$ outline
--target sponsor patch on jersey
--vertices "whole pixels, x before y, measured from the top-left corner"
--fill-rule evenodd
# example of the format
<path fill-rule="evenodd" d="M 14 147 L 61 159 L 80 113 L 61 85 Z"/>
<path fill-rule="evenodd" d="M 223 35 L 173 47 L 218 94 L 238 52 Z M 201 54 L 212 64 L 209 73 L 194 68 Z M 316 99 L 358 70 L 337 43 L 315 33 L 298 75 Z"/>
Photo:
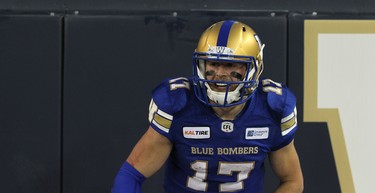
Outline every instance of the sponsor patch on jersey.
<path fill-rule="evenodd" d="M 206 139 L 210 138 L 210 128 L 208 127 L 184 127 L 183 130 L 183 135 L 185 138 L 192 139 Z"/>
<path fill-rule="evenodd" d="M 258 128 L 246 128 L 245 139 L 249 140 L 252 139 L 267 139 L 269 136 L 269 128 L 267 127 L 260 127 Z"/>

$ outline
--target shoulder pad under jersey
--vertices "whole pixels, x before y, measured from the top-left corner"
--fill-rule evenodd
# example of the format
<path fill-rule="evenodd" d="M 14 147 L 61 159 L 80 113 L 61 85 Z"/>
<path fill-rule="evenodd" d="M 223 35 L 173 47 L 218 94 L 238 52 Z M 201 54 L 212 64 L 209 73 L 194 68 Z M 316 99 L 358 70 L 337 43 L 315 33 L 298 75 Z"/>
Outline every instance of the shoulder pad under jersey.
<path fill-rule="evenodd" d="M 188 78 L 182 77 L 172 79 L 166 79 L 158 86 L 152 91 L 152 98 L 149 109 L 149 121 L 151 125 L 158 128 L 166 133 L 168 133 L 173 120 L 173 115 L 183 109 L 186 105 L 188 100 L 190 87 L 190 83 Z"/>
<path fill-rule="evenodd" d="M 278 83 L 273 81 L 269 79 L 264 79 L 266 80 L 262 80 L 262 90 L 267 93 L 267 99 L 268 105 L 272 110 L 275 113 L 281 118 L 280 127 L 281 125 L 282 136 L 284 136 L 295 129 L 297 125 L 296 99 L 293 93 L 283 84 Z"/>
<path fill-rule="evenodd" d="M 152 91 L 152 98 L 158 107 L 160 109 L 166 112 L 166 113 L 173 114 L 185 107 L 187 101 L 188 93 L 189 89 L 190 91 L 190 84 L 188 79 L 184 77 L 178 77 L 180 78 L 170 79 L 166 79 L 158 86 Z"/>

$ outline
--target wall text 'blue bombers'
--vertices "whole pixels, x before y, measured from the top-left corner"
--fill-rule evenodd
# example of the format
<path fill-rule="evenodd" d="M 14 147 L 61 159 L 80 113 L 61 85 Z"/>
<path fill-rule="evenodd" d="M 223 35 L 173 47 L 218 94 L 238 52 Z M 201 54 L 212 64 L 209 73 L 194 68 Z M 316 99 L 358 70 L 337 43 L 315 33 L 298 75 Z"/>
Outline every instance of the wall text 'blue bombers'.
<path fill-rule="evenodd" d="M 238 147 L 220 148 L 202 147 L 191 147 L 191 154 L 204 155 L 245 155 L 258 154 L 258 148 L 257 146 L 255 147 Z"/>

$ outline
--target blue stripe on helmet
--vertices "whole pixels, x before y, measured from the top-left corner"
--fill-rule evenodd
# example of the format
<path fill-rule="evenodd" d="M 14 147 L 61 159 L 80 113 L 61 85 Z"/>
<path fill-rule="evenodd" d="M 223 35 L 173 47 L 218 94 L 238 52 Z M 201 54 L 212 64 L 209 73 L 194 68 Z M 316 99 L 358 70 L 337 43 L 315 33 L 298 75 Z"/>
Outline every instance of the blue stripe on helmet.
<path fill-rule="evenodd" d="M 235 21 L 225 21 L 222 25 L 220 29 L 219 36 L 218 34 L 217 46 L 227 46 L 228 39 L 231 28 L 234 22 Z"/>

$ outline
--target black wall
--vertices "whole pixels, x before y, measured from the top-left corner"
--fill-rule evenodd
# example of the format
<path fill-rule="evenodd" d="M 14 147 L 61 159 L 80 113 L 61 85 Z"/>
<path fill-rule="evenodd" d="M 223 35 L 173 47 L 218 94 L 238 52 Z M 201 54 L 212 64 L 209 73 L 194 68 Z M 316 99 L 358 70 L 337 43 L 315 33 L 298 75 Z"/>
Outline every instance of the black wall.
<path fill-rule="evenodd" d="M 187 1 L 165 0 L 159 0 L 157 1 L 151 0 L 97 0 L 20 0 L 16 1 L 12 0 L 2 0 L 0 3 L 0 10 L 13 10 L 32 11 L 39 10 L 50 11 L 99 10 L 103 11 L 124 10 L 176 10 L 180 11 L 185 10 L 236 10 L 283 10 L 309 12 L 317 11 L 318 12 L 353 12 L 357 13 L 370 12 L 374 12 L 375 1 L 369 0 L 290 0 L 286 1 L 274 0 L 229 0 L 197 0 Z"/>
<path fill-rule="evenodd" d="M 63 19 L 60 15 L 53 17 L 38 15 L 0 15 L 0 153 L 0 170 L 1 192 L 15 192 L 19 193 L 36 192 L 58 192 L 60 188 L 61 168 L 61 134 L 62 130 L 61 113 L 61 93 L 62 79 L 61 75 L 63 55 L 62 57 Z"/>

